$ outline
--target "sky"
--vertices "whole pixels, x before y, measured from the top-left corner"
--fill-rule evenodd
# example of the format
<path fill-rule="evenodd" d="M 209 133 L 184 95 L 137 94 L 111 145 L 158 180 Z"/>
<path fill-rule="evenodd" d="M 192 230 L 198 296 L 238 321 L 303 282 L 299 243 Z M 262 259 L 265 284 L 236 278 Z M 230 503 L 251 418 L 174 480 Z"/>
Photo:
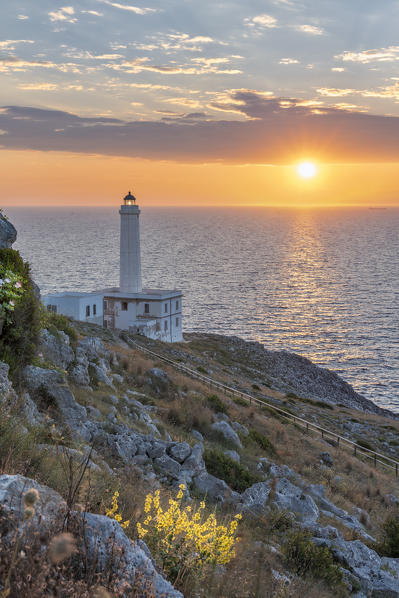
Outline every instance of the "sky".
<path fill-rule="evenodd" d="M 2 0 L 0 14 L 0 205 L 116 205 L 130 187 L 143 205 L 246 205 L 291 207 L 361 205 L 399 205 L 399 0 L 246 0 L 162 0 L 64 0 Z M 316 164 L 317 176 L 305 180 L 297 175 L 297 165 L 305 160 Z"/>

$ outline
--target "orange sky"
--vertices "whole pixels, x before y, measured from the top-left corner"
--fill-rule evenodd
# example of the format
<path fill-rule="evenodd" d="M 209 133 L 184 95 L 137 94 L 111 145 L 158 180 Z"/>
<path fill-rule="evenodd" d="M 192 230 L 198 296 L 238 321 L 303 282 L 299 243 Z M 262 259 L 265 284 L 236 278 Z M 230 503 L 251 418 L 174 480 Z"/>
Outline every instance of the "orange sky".
<path fill-rule="evenodd" d="M 234 165 L 213 163 L 205 164 L 184 164 L 175 162 L 54 152 L 2 150 L 1 154 L 0 167 L 2 206 L 45 205 L 117 205 L 130 187 L 142 205 L 178 205 L 182 206 L 199 205 L 258 205 L 288 207 L 346 205 L 399 205 L 398 163 L 360 164 L 317 164 L 318 174 L 314 179 L 304 180 L 297 175 L 296 166 Z M 312 160 L 313 156 L 298 156 L 297 163 L 304 159 Z"/>

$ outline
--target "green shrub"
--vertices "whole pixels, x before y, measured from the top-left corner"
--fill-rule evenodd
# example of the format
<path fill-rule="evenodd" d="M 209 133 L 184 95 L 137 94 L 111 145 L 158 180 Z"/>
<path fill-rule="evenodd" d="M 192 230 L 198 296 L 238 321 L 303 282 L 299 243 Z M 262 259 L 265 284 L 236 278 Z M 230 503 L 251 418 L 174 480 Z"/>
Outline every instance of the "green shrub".
<path fill-rule="evenodd" d="M 286 542 L 283 546 L 283 551 L 287 564 L 297 575 L 310 578 L 319 579 L 323 581 L 330 587 L 344 587 L 343 582 L 343 574 L 339 566 L 335 564 L 331 553 L 327 547 L 320 547 L 312 543 L 309 533 L 297 531 L 290 534 Z"/>
<path fill-rule="evenodd" d="M 394 558 L 399 558 L 399 512 L 394 514 L 390 514 L 385 520 L 382 526 L 382 538 L 380 542 L 374 546 L 375 550 L 382 556 Z"/>
<path fill-rule="evenodd" d="M 249 432 L 249 434 L 244 441 L 248 442 L 252 442 L 256 444 L 263 450 L 269 454 L 274 455 L 276 454 L 276 450 L 273 444 L 268 437 L 259 432 L 253 428 Z"/>
<path fill-rule="evenodd" d="M 237 397 L 232 399 L 234 403 L 240 406 L 247 407 L 249 406 L 249 402 L 239 397 Z"/>
<path fill-rule="evenodd" d="M 43 309 L 41 312 L 41 327 L 46 329 L 52 334 L 57 337 L 59 337 L 59 331 L 61 331 L 68 335 L 71 345 L 75 347 L 77 340 L 78 336 L 76 331 L 71 324 L 71 320 L 67 316 L 46 311 Z"/>
<path fill-rule="evenodd" d="M 366 440 L 362 439 L 357 439 L 356 442 L 360 447 L 373 451 L 375 450 L 375 448 L 371 443 Z"/>
<path fill-rule="evenodd" d="M 254 383 L 253 382 L 252 387 L 254 390 L 260 390 L 260 388 L 258 384 Z"/>
<path fill-rule="evenodd" d="M 234 490 L 238 492 L 242 492 L 257 482 L 261 481 L 261 477 L 253 474 L 240 464 L 224 454 L 220 451 L 215 449 L 212 449 L 205 452 L 204 458 L 208 472 L 216 477 L 222 479 Z"/>
<path fill-rule="evenodd" d="M 197 369 L 198 372 L 203 374 L 206 375 L 208 374 L 208 372 L 204 367 L 200 366 L 198 366 Z"/>
<path fill-rule="evenodd" d="M 207 405 L 214 411 L 219 413 L 223 413 L 227 414 L 227 410 L 226 406 L 222 400 L 215 394 L 211 394 L 213 395 L 208 396 L 206 400 L 207 400 Z"/>
<path fill-rule="evenodd" d="M 34 294 L 34 289 L 30 274 L 29 264 L 24 262 L 17 251 L 10 249 L 0 249 L 0 265 L 3 271 L 12 272 L 22 283 L 21 292 L 13 307 L 13 311 L 9 311 L 3 325 L 2 333 L 0 339 L 0 359 L 10 365 L 10 374 L 15 383 L 19 381 L 23 367 L 31 362 L 36 350 L 40 325 L 39 318 L 39 303 Z"/>

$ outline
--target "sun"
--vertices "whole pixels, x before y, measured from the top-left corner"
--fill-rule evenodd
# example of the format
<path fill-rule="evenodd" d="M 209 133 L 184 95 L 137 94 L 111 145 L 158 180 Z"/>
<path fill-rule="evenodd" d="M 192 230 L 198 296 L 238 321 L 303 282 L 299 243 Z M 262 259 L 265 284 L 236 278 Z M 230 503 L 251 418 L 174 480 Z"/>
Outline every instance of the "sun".
<path fill-rule="evenodd" d="M 317 170 L 315 164 L 311 162 L 303 162 L 299 164 L 297 168 L 297 172 L 299 176 L 306 179 L 314 177 L 317 173 Z"/>

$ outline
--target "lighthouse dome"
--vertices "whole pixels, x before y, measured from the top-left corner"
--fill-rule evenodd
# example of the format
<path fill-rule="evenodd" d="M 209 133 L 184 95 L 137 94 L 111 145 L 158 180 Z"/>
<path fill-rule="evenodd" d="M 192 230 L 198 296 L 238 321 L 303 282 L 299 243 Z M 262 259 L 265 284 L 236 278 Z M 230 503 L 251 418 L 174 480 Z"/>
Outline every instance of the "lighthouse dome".
<path fill-rule="evenodd" d="M 135 196 L 131 194 L 131 193 L 130 189 L 128 193 L 124 198 L 125 205 L 130 205 L 135 204 L 136 200 Z"/>

